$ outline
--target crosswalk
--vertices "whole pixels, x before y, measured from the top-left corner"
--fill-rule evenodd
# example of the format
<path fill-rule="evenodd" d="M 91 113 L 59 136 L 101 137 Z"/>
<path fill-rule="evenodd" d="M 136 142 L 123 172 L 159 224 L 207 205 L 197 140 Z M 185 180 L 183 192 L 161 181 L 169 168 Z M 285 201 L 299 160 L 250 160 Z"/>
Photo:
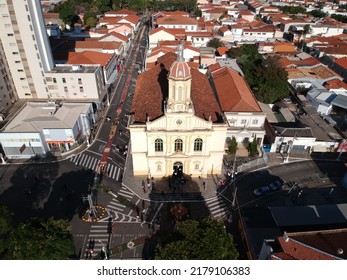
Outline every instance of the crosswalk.
<path fill-rule="evenodd" d="M 97 256 L 102 250 L 102 247 L 107 244 L 108 244 L 109 240 L 108 226 L 108 222 L 104 222 L 106 223 L 92 225 L 90 230 L 85 249 L 85 258 L 93 258 Z M 90 253 L 88 246 L 92 240 L 94 241 L 94 245 L 93 250 L 91 254 Z"/>
<path fill-rule="evenodd" d="M 212 217 L 216 219 L 220 218 L 226 215 L 228 211 L 228 208 L 221 197 L 219 196 L 217 196 L 212 199 L 206 201 L 206 203 L 210 212 Z"/>
<path fill-rule="evenodd" d="M 112 217 L 114 221 L 129 223 L 139 222 L 139 220 L 138 219 L 133 217 L 134 215 L 134 210 L 129 208 L 124 205 L 120 203 L 116 197 L 112 197 L 111 201 L 107 204 L 106 209 L 108 216 L 101 220 L 100 221 L 100 222 L 105 221 L 107 221 L 109 217 Z M 133 201 L 134 196 L 135 197 L 134 193 L 133 193 L 123 186 L 122 186 L 120 190 L 118 191 L 117 195 L 123 196 L 125 198 L 130 201 Z M 135 203 L 137 205 L 139 204 L 140 200 L 139 198 Z"/>
<path fill-rule="evenodd" d="M 80 165 L 92 170 L 97 171 L 98 165 L 100 161 L 100 159 L 84 153 L 83 153 L 76 156 L 70 158 L 70 161 L 77 165 Z M 120 181 L 120 178 L 122 178 L 122 174 L 123 172 L 121 168 L 113 164 L 108 163 L 106 169 L 108 177 L 109 177 L 118 181 Z"/>

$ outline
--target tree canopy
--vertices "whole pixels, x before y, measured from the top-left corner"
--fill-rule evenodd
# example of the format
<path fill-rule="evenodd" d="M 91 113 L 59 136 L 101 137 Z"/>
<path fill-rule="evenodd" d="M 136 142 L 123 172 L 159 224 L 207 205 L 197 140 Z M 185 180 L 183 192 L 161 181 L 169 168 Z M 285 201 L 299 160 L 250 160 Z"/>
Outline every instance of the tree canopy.
<path fill-rule="evenodd" d="M 288 89 L 287 72 L 277 64 L 278 59 L 273 57 L 269 57 L 265 59 L 258 53 L 257 46 L 253 44 L 247 44 L 241 46 L 238 50 L 233 48 L 230 49 L 228 55 L 237 59 L 237 62 L 243 71 L 246 80 L 255 95 L 256 99 L 259 101 L 267 103 L 272 103 L 277 100 L 287 96 L 289 91 Z"/>
<path fill-rule="evenodd" d="M 238 253 L 234 245 L 232 236 L 224 230 L 223 223 L 212 219 L 211 216 L 200 220 L 187 220 L 176 225 L 172 234 L 168 236 L 166 240 L 165 240 L 157 246 L 156 259 L 169 260 L 169 259 L 176 260 L 178 259 L 183 260 L 210 259 L 233 260 L 238 258 Z"/>
<path fill-rule="evenodd" d="M 35 218 L 32 219 L 15 227 L 12 224 L 12 216 L 10 212 L 6 207 L 0 206 L 0 259 L 15 260 L 62 260 L 70 258 L 74 252 L 73 238 L 70 232 L 70 226 L 68 222 L 69 221 L 50 218 L 46 220 Z"/>
<path fill-rule="evenodd" d="M 212 39 L 207 43 L 207 47 L 212 47 L 217 49 L 218 48 L 223 46 L 223 45 L 218 38 L 214 38 Z"/>

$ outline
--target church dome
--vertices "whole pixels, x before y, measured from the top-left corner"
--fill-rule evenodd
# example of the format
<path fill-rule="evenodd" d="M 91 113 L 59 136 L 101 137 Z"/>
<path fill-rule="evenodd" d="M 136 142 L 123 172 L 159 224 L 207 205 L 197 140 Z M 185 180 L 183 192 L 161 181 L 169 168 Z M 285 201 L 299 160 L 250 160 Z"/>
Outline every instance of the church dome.
<path fill-rule="evenodd" d="M 190 68 L 187 63 L 188 62 L 182 61 L 174 61 L 170 68 L 170 77 L 172 78 L 183 79 L 190 78 L 191 74 Z"/>

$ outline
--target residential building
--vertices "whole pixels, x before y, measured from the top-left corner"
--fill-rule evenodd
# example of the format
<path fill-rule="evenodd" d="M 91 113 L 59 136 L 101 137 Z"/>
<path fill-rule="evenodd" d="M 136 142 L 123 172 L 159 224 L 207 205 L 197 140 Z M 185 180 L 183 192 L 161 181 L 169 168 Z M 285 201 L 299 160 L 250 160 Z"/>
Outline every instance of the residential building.
<path fill-rule="evenodd" d="M 57 64 L 52 70 L 46 73 L 46 77 L 48 90 L 48 99 L 59 100 L 64 99 L 94 102 L 99 106 L 100 102 L 106 98 L 107 88 L 105 82 L 103 69 L 101 65 L 89 64 L 68 65 L 64 64 Z"/>
<path fill-rule="evenodd" d="M 19 99 L 28 99 L 47 98 L 48 92 L 45 79 L 45 73 L 51 70 L 54 66 L 51 50 L 49 43 L 41 8 L 41 4 L 39 0 L 34 0 L 25 2 L 21 1 L 10 1 L 0 0 L 0 12 L 2 20 L 0 27 L 0 39 L 2 43 L 5 55 Z"/>
<path fill-rule="evenodd" d="M 177 30 L 177 29 L 174 30 L 163 27 L 158 27 L 160 28 L 153 29 L 149 34 L 149 48 L 152 48 L 157 47 L 160 41 L 174 41 L 176 38 L 176 34 L 185 34 L 185 30 L 183 29 L 182 28 Z"/>
<path fill-rule="evenodd" d="M 240 147 L 247 147 L 249 142 L 251 142 L 255 138 L 259 146 L 262 145 L 265 134 L 264 124 L 265 122 L 265 115 L 258 104 L 256 99 L 245 80 L 238 71 L 232 69 L 227 67 L 223 67 L 219 68 L 215 66 L 209 68 L 211 77 L 217 97 L 225 118 L 228 124 L 227 139 L 228 142 L 232 137 L 235 137 Z"/>
<path fill-rule="evenodd" d="M 0 120 L 4 119 L 4 115 L 12 106 L 18 99 L 9 68 L 6 60 L 4 51 L 2 45 L 1 41 L 0 43 L 0 74 L 1 72 L 0 79 Z"/>
<path fill-rule="evenodd" d="M 185 31 L 197 31 L 198 29 L 198 25 L 197 20 L 193 18 L 189 18 L 185 16 L 177 15 L 171 15 L 173 16 L 168 16 L 162 17 L 157 19 L 157 26 L 159 27 L 163 27 L 167 28 L 172 29 L 178 28 L 185 29 Z"/>
<path fill-rule="evenodd" d="M 347 236 L 347 231 L 344 229 L 311 231 L 305 232 L 284 232 L 284 234 L 273 239 L 265 240 L 261 251 L 258 258 L 260 260 L 328 260 L 340 260 L 347 259 L 346 253 L 343 249 Z"/>

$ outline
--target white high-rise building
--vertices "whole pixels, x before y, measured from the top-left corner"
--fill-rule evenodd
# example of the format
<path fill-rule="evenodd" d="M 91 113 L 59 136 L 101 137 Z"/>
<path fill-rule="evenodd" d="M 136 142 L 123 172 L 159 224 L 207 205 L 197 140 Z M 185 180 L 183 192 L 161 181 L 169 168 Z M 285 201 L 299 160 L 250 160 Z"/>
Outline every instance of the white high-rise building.
<path fill-rule="evenodd" d="M 49 71 L 54 67 L 54 63 L 42 13 L 40 0 L 0 0 L 0 38 L 4 51 L 5 55 L 19 99 L 44 99 L 48 98 L 48 89 L 46 85 L 45 73 Z"/>

